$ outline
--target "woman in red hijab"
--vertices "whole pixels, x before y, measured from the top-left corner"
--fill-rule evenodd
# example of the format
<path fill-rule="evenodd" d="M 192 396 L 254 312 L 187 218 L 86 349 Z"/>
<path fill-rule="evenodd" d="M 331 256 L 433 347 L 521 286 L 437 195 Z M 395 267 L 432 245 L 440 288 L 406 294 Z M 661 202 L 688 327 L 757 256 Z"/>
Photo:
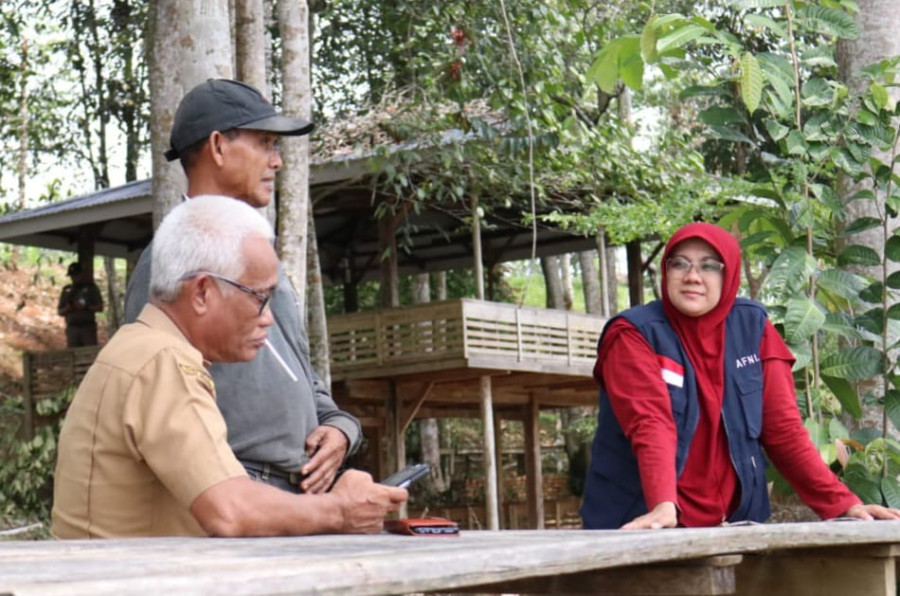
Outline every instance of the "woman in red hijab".
<path fill-rule="evenodd" d="M 663 256 L 663 300 L 627 310 L 608 322 L 601 337 L 594 374 L 601 387 L 598 421 L 581 513 L 585 529 L 620 528 L 627 529 L 709 526 L 738 521 L 765 521 L 770 513 L 765 474 L 766 459 L 774 464 L 802 498 L 823 519 L 838 517 L 900 519 L 900 510 L 864 504 L 827 468 L 804 428 L 796 404 L 791 366 L 794 358 L 758 303 L 736 297 L 740 286 L 741 257 L 738 242 L 722 228 L 698 222 L 684 227 L 671 236 Z"/>

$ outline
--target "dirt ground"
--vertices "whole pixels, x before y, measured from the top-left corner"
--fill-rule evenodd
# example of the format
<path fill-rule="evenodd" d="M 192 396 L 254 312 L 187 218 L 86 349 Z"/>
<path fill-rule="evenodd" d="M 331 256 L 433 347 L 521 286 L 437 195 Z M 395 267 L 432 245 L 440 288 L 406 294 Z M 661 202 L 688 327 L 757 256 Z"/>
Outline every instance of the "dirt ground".
<path fill-rule="evenodd" d="M 49 265 L 45 264 L 41 266 L 20 266 L 14 269 L 0 265 L 0 399 L 21 395 L 22 367 L 22 354 L 26 351 L 45 351 L 66 348 L 64 319 L 56 314 L 57 301 L 63 286 L 69 281 L 66 275 L 65 264 Z M 105 343 L 107 336 L 105 318 L 102 312 L 98 317 L 98 334 L 100 342 Z M 97 269 L 97 282 L 106 300 L 105 281 L 102 269 Z"/>
<path fill-rule="evenodd" d="M 22 369 L 22 352 L 65 349 L 64 320 L 56 314 L 56 305 L 59 293 L 67 280 L 64 269 L 60 266 L 58 271 L 54 268 L 21 267 L 15 270 L 6 269 L 0 270 L 2 281 L 0 285 L 0 399 L 11 396 L 18 396 L 21 391 Z"/>

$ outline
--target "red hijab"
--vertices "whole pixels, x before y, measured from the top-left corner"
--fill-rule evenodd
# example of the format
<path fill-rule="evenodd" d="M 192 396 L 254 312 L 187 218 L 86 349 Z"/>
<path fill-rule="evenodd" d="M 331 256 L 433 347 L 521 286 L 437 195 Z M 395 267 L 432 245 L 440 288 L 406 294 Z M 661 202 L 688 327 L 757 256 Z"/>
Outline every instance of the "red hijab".
<path fill-rule="evenodd" d="M 662 300 L 665 313 L 680 339 L 695 370 L 700 392 L 709 399 L 721 404 L 724 384 L 725 321 L 736 299 L 740 284 L 741 253 L 738 242 L 725 230 L 717 226 L 705 223 L 692 223 L 681 228 L 668 240 L 663 257 L 663 264 L 679 243 L 689 239 L 701 239 L 713 247 L 724 264 L 720 302 L 710 311 L 698 317 L 687 316 L 679 311 L 668 298 L 666 267 L 662 266 Z"/>

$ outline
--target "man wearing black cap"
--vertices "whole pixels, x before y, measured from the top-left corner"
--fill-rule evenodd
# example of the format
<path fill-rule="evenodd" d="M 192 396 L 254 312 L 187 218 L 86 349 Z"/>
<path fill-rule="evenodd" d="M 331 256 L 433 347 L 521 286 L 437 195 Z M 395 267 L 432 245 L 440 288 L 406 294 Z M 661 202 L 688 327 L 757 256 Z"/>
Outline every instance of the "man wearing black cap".
<path fill-rule="evenodd" d="M 97 336 L 96 313 L 103 310 L 103 302 L 101 293 L 97 286 L 84 270 L 80 262 L 73 262 L 68 266 L 67 274 L 73 282 L 63 287 L 58 303 L 58 315 L 65 317 L 67 345 L 68 348 L 97 345 Z"/>
<path fill-rule="evenodd" d="M 304 313 L 300 312 L 294 290 L 280 266 L 279 281 L 271 302 L 275 323 L 268 331 L 268 344 L 250 363 L 214 364 L 209 368 L 216 384 L 218 405 L 228 425 L 228 442 L 252 478 L 295 492 L 319 493 L 329 489 L 344 459 L 357 448 L 362 436 L 358 420 L 338 409 L 326 388 L 311 368 Z M 210 79 L 188 92 L 177 108 L 166 159 L 179 159 L 188 179 L 187 197 L 208 194 L 230 196 L 259 208 L 270 204 L 276 173 L 283 165 L 277 146 L 278 137 L 308 134 L 315 126 L 304 120 L 280 114 L 253 88 L 236 80 Z M 126 293 L 126 321 L 134 321 L 147 301 L 150 272 L 150 250 L 145 250 L 136 267 Z"/>

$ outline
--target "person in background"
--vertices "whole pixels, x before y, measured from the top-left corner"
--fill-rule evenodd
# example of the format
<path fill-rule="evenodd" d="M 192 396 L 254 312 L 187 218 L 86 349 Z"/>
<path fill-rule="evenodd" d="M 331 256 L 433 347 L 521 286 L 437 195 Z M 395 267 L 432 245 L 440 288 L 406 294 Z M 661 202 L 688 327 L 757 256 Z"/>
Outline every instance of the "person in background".
<path fill-rule="evenodd" d="M 275 322 L 269 333 L 270 343 L 250 362 L 214 365 L 209 369 L 217 385 L 219 406 L 227 422 L 229 443 L 248 473 L 256 479 L 293 492 L 321 493 L 330 487 L 347 456 L 355 451 L 361 440 L 361 428 L 356 418 L 338 408 L 326 387 L 311 368 L 305 313 L 300 311 L 295 291 L 280 266 L 279 279 L 271 304 Z M 170 162 L 178 158 L 187 176 L 187 198 L 207 193 L 234 198 L 256 208 L 267 207 L 272 197 L 276 174 L 283 165 L 276 143 L 281 135 L 307 135 L 314 127 L 309 122 L 277 113 L 256 89 L 234 80 L 210 79 L 187 92 L 177 108 L 170 138 L 170 148 L 165 155 Z M 149 247 L 142 254 L 130 280 L 125 299 L 126 321 L 134 321 L 147 301 L 151 268 Z"/>
<path fill-rule="evenodd" d="M 58 539 L 154 536 L 259 536 L 328 533 L 378 533 L 387 514 L 396 511 L 409 495 L 405 489 L 375 484 L 367 473 L 351 470 L 344 473 L 328 493 L 297 495 L 251 480 L 226 442 L 226 423 L 216 405 L 216 385 L 207 370 L 209 362 L 249 361 L 262 348 L 274 320 L 270 306 L 279 276 L 271 226 L 257 211 L 243 203 L 224 197 L 199 197 L 176 206 L 158 228 L 152 254 L 151 299 L 134 322 L 121 327 L 99 353 L 75 395 L 62 425 L 55 473 L 51 531 Z M 249 393 L 243 398 L 252 403 L 261 397 Z"/>
<path fill-rule="evenodd" d="M 598 421 L 581 509 L 585 529 L 632 529 L 709 526 L 744 521 L 763 522 L 771 515 L 766 479 L 766 459 L 772 462 L 806 503 L 823 519 L 841 516 L 862 519 L 900 519 L 900 510 L 862 503 L 826 466 L 805 430 L 796 403 L 792 372 L 793 356 L 759 304 L 739 297 L 741 260 L 739 244 L 725 229 L 697 222 L 681 228 L 669 239 L 663 257 L 663 299 L 628 310 L 607 322 L 600 339 L 594 374 L 601 387 Z"/>
<path fill-rule="evenodd" d="M 70 348 L 95 345 L 98 343 L 97 334 L 96 313 L 101 312 L 104 307 L 102 296 L 99 289 L 80 262 L 73 262 L 68 267 L 67 274 L 72 282 L 64 287 L 59 298 L 57 311 L 59 315 L 65 317 L 67 345 Z"/>

